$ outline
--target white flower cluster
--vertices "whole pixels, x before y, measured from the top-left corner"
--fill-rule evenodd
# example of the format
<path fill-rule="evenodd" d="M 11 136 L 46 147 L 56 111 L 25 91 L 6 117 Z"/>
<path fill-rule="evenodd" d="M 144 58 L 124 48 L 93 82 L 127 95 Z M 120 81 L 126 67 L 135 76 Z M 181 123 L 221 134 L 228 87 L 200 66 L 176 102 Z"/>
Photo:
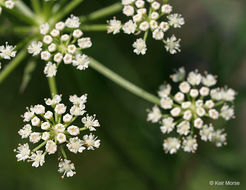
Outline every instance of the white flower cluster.
<path fill-rule="evenodd" d="M 55 24 L 55 28 L 51 28 L 49 24 L 45 23 L 40 26 L 40 32 L 42 36 L 42 41 L 34 41 L 30 44 L 28 48 L 28 52 L 34 56 L 39 55 L 40 53 L 41 59 L 48 62 L 45 68 L 44 67 L 44 72 L 47 77 L 52 77 L 56 75 L 57 69 L 60 63 L 62 62 L 65 64 L 71 64 L 80 70 L 84 70 L 88 68 L 89 62 L 89 57 L 81 52 L 84 50 L 91 47 L 92 45 L 91 39 L 88 37 L 83 37 L 83 32 L 79 28 L 80 24 L 79 17 L 71 15 L 65 22 L 59 22 Z M 69 33 L 65 32 L 69 30 Z"/>
<path fill-rule="evenodd" d="M 12 0 L 1 0 L 0 3 L 0 15 L 2 12 L 2 8 L 3 6 L 9 9 L 13 9 L 15 5 L 15 2 Z"/>
<path fill-rule="evenodd" d="M 16 51 L 13 50 L 15 50 L 15 46 L 9 45 L 8 46 L 8 42 L 7 41 L 5 47 L 4 45 L 0 46 L 0 60 L 2 59 L 9 60 L 14 57 L 16 56 Z M 0 68 L 1 70 L 1 65 L 2 65 L 0 61 Z"/>
<path fill-rule="evenodd" d="M 150 33 L 151 31 L 153 39 L 162 41 L 165 45 L 166 51 L 172 54 L 174 54 L 180 51 L 180 39 L 178 39 L 173 35 L 170 37 L 165 38 L 165 34 L 171 27 L 176 28 L 180 28 L 184 24 L 184 20 L 181 15 L 176 13 L 172 13 L 172 6 L 168 4 L 161 4 L 160 2 L 153 0 L 122 0 L 123 8 L 123 14 L 131 18 L 127 22 L 123 23 L 119 20 L 113 19 L 108 21 L 108 33 L 118 34 L 122 29 L 124 33 L 128 34 L 132 34 L 139 35 L 143 34 L 143 38 L 139 38 L 133 43 L 134 51 L 137 55 L 141 54 L 143 55 L 147 52 L 146 39 L 149 31 Z"/>
<path fill-rule="evenodd" d="M 38 167 L 44 164 L 46 155 L 54 154 L 59 151 L 63 154 L 63 159 L 60 158 L 59 169 L 58 171 L 63 174 L 63 176 L 71 177 L 75 174 L 74 170 L 75 170 L 74 164 L 69 160 L 67 158 L 64 148 L 67 148 L 70 152 L 77 153 L 81 153 L 85 150 L 93 150 L 100 147 L 100 140 L 91 133 L 96 130 L 96 128 L 101 126 L 94 116 L 85 115 L 85 104 L 87 100 L 87 95 L 82 95 L 80 98 L 76 95 L 70 96 L 69 100 L 73 104 L 67 114 L 66 112 L 68 108 L 61 101 L 61 95 L 54 95 L 53 99 L 45 99 L 45 104 L 51 107 L 54 111 L 46 110 L 45 106 L 39 104 L 34 106 L 33 106 L 24 113 L 23 118 L 26 123 L 22 129 L 18 132 L 21 138 L 29 138 L 30 143 L 33 144 L 39 143 L 40 144 L 31 150 L 28 143 L 22 144 L 19 145 L 16 151 L 18 161 L 23 161 L 27 160 L 33 162 L 31 166 Z M 80 117 L 82 117 L 81 122 L 77 127 L 73 122 Z M 91 134 L 83 134 L 82 138 L 78 137 L 84 130 L 89 130 Z M 82 124 L 82 128 L 78 126 Z"/>
<path fill-rule="evenodd" d="M 187 77 L 184 68 L 180 68 L 175 74 L 171 75 L 172 81 L 178 84 L 179 91 L 173 94 L 172 92 L 172 86 L 168 84 L 161 85 L 160 89 L 158 93 L 160 100 L 160 109 L 156 104 L 148 114 L 148 121 L 155 123 L 159 122 L 161 124 L 160 129 L 163 134 L 167 134 L 172 133 L 172 136 L 164 140 L 163 147 L 166 153 L 172 154 L 177 152 L 177 150 L 181 148 L 186 152 L 195 152 L 198 146 L 196 138 L 200 136 L 200 140 L 214 142 L 218 148 L 227 143 L 226 142 L 226 135 L 223 131 L 225 129 L 217 129 L 213 126 L 212 121 L 221 118 L 225 120 L 229 120 L 234 117 L 234 111 L 233 104 L 236 94 L 234 90 L 230 88 L 217 88 L 213 87 L 217 82 L 216 77 L 206 72 L 204 76 L 196 71 L 188 73 Z M 161 108 L 164 109 L 164 113 L 162 113 Z"/>

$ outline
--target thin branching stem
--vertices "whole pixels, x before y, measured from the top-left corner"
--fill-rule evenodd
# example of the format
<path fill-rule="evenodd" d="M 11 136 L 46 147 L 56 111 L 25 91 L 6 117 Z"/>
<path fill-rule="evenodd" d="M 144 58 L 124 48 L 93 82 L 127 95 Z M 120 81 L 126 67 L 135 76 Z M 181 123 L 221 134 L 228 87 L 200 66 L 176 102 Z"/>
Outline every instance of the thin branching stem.
<path fill-rule="evenodd" d="M 137 86 L 133 84 L 117 74 L 112 71 L 94 59 L 92 58 L 90 58 L 90 67 L 94 69 L 117 84 L 124 88 L 130 92 L 152 103 L 156 104 L 160 104 L 160 99 L 157 97 L 149 93 Z"/>

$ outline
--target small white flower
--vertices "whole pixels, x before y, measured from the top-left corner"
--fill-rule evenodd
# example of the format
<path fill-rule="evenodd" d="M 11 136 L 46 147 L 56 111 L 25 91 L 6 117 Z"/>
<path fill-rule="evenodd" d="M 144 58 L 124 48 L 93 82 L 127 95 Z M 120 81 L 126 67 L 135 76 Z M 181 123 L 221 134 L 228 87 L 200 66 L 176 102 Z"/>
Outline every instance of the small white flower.
<path fill-rule="evenodd" d="M 205 87 L 202 87 L 199 91 L 202 97 L 203 96 L 208 96 L 209 94 L 209 88 Z"/>
<path fill-rule="evenodd" d="M 181 105 L 182 108 L 185 109 L 189 108 L 191 106 L 191 102 L 187 101 L 188 102 L 183 102 Z"/>
<path fill-rule="evenodd" d="M 76 126 L 72 125 L 68 127 L 67 130 L 69 134 L 75 136 L 80 134 L 80 129 Z"/>
<path fill-rule="evenodd" d="M 49 35 L 45 35 L 43 38 L 43 42 L 46 44 L 51 44 L 53 40 L 53 38 Z"/>
<path fill-rule="evenodd" d="M 137 13 L 137 14 L 133 16 L 133 21 L 136 22 L 140 22 L 142 20 L 143 16 L 142 17 L 143 13 Z"/>
<path fill-rule="evenodd" d="M 62 61 L 63 57 L 64 56 L 60 53 L 58 53 L 54 55 L 54 61 L 58 63 L 60 63 Z"/>
<path fill-rule="evenodd" d="M 66 160 L 60 162 L 58 166 L 59 166 L 58 172 L 59 171 L 61 173 L 63 173 L 63 176 L 71 177 L 76 173 L 72 170 L 75 170 L 74 164 L 70 162 L 72 161 L 68 160 L 64 159 Z"/>
<path fill-rule="evenodd" d="M 181 109 L 178 107 L 174 107 L 176 108 L 173 108 L 170 112 L 173 117 L 178 117 L 180 115 Z"/>
<path fill-rule="evenodd" d="M 100 144 L 100 140 L 97 140 L 97 136 L 96 138 L 95 136 L 91 134 L 89 135 L 84 135 L 83 138 L 83 143 L 87 148 L 87 150 L 94 150 L 94 148 L 99 148 Z"/>
<path fill-rule="evenodd" d="M 43 105 L 37 104 L 39 105 L 35 105 L 32 109 L 31 107 L 31 111 L 32 111 L 36 114 L 44 114 L 45 112 L 45 107 Z"/>
<path fill-rule="evenodd" d="M 63 143 L 66 142 L 66 135 L 62 133 L 58 133 L 56 137 L 56 138 L 59 143 Z"/>
<path fill-rule="evenodd" d="M 86 70 L 84 69 L 88 68 L 90 62 L 89 61 L 89 57 L 87 55 L 83 54 L 84 55 L 78 54 L 77 54 L 75 58 L 76 59 L 72 61 L 73 63 L 73 67 L 74 65 L 77 69 L 82 70 Z"/>
<path fill-rule="evenodd" d="M 167 138 L 165 141 L 164 139 L 163 147 L 166 153 L 170 152 L 168 153 L 173 154 L 177 152 L 177 151 L 180 147 L 180 141 L 176 138 L 172 138 L 171 137 Z"/>
<path fill-rule="evenodd" d="M 39 142 L 41 140 L 41 136 L 39 132 L 32 132 L 29 137 L 30 142 L 35 143 Z"/>
<path fill-rule="evenodd" d="M 214 107 L 214 102 L 212 100 L 208 100 L 205 102 L 205 106 L 210 109 Z"/>
<path fill-rule="evenodd" d="M 57 51 L 56 50 L 56 44 L 55 43 L 51 43 L 48 47 L 48 51 L 51 52 Z"/>
<path fill-rule="evenodd" d="M 50 28 L 49 24 L 47 23 L 43 23 L 45 24 L 41 24 L 40 27 L 40 33 L 44 35 L 48 33 Z"/>
<path fill-rule="evenodd" d="M 79 29 L 77 29 L 73 31 L 73 37 L 76 38 L 80 38 L 83 34 L 83 32 Z"/>
<path fill-rule="evenodd" d="M 107 32 L 110 33 L 116 34 L 120 32 L 121 26 L 121 21 L 120 20 L 116 20 L 115 18 L 111 20 L 109 20 L 107 28 Z"/>
<path fill-rule="evenodd" d="M 18 131 L 18 134 L 22 137 L 20 138 L 25 138 L 29 137 L 30 133 L 31 135 L 32 129 L 32 128 L 30 124 L 26 124 L 25 126 L 24 124 L 24 127 Z"/>
<path fill-rule="evenodd" d="M 64 29 L 65 25 L 65 23 L 63 22 L 60 22 L 56 23 L 55 27 L 56 29 L 61 31 L 62 30 Z"/>
<path fill-rule="evenodd" d="M 12 0 L 8 0 L 4 2 L 6 3 L 4 4 L 6 8 L 11 9 L 13 9 L 15 5 L 15 1 L 14 3 Z"/>
<path fill-rule="evenodd" d="M 149 23 L 150 25 L 151 30 L 152 29 L 156 29 L 158 26 L 158 25 L 157 21 L 153 20 L 152 19 Z M 162 29 L 162 28 L 161 27 L 161 29 Z"/>
<path fill-rule="evenodd" d="M 29 146 L 26 142 L 25 144 L 21 145 L 19 145 L 16 152 L 18 153 L 16 156 L 18 161 L 22 161 L 23 159 L 23 161 L 29 158 L 30 151 Z"/>
<path fill-rule="evenodd" d="M 183 148 L 185 152 L 192 152 L 194 153 L 197 149 L 198 145 L 196 139 L 191 137 L 192 136 L 189 136 L 183 140 Z"/>
<path fill-rule="evenodd" d="M 133 46 L 135 49 L 134 50 L 134 54 L 135 52 L 138 56 L 140 54 L 144 55 L 145 54 L 147 50 L 145 41 L 141 38 L 137 39 L 133 44 Z"/>
<path fill-rule="evenodd" d="M 147 31 L 149 28 L 149 23 L 146 21 L 145 21 L 141 23 L 140 22 L 139 29 L 143 31 Z"/>
<path fill-rule="evenodd" d="M 124 6 L 123 10 L 123 14 L 125 14 L 127 16 L 132 16 L 134 13 L 134 8 L 132 6 L 128 5 L 127 5 L 125 6 Z"/>
<path fill-rule="evenodd" d="M 150 19 L 157 20 L 159 17 L 159 13 L 157 12 L 152 12 L 150 16 L 152 18 Z"/>
<path fill-rule="evenodd" d="M 198 72 L 193 72 L 193 71 L 189 73 L 187 79 L 188 82 L 192 85 L 199 85 L 202 79 L 202 78 L 201 74 L 197 73 Z"/>
<path fill-rule="evenodd" d="M 159 3 L 156 1 L 154 1 L 151 5 L 151 6 L 154 10 L 158 10 L 160 7 L 160 3 Z"/>
<path fill-rule="evenodd" d="M 98 121 L 98 120 L 95 119 L 95 116 L 88 116 L 88 114 L 85 118 L 84 116 L 81 121 L 82 121 L 82 122 L 85 126 L 86 127 L 91 131 L 96 131 L 95 127 L 100 127 L 100 125 Z"/>
<path fill-rule="evenodd" d="M 171 74 L 171 80 L 172 78 L 173 82 L 179 82 L 184 80 L 186 72 L 185 71 L 184 67 L 180 67 L 172 76 Z"/>
<path fill-rule="evenodd" d="M 124 24 L 122 28 L 124 32 L 124 33 L 128 34 L 135 33 L 137 27 L 136 23 L 135 23 L 131 20 L 130 20 Z"/>
<path fill-rule="evenodd" d="M 201 117 L 205 115 L 206 113 L 205 109 L 201 107 L 197 107 L 196 111 L 197 115 Z"/>
<path fill-rule="evenodd" d="M 166 22 L 161 22 L 159 28 L 160 26 L 160 30 L 161 28 L 163 32 L 165 32 L 170 28 L 168 23 Z"/>
<path fill-rule="evenodd" d="M 184 23 L 184 18 L 179 14 L 170 14 L 172 15 L 168 15 L 167 17 L 169 21 L 169 24 L 175 28 L 180 28 L 185 22 Z"/>
<path fill-rule="evenodd" d="M 166 44 L 165 49 L 166 47 L 166 51 L 168 51 L 172 54 L 174 54 L 178 52 L 180 52 L 180 46 L 179 42 L 180 44 L 180 39 L 176 40 L 178 39 L 173 35 L 171 38 L 167 38 L 166 42 L 165 42 Z"/>
<path fill-rule="evenodd" d="M 53 113 L 51 111 L 47 111 L 44 115 L 45 118 L 51 120 L 53 117 Z"/>
<path fill-rule="evenodd" d="M 92 45 L 91 39 L 88 37 L 84 38 L 82 38 L 78 40 L 78 46 L 83 49 L 90 48 Z"/>
<path fill-rule="evenodd" d="M 159 28 L 158 28 L 154 30 L 153 34 L 153 38 L 157 40 L 162 40 L 164 37 L 164 32 Z"/>
<path fill-rule="evenodd" d="M 143 1 L 145 0 L 136 0 L 135 3 L 135 4 L 137 8 L 141 8 L 144 7 L 145 2 Z"/>
<path fill-rule="evenodd" d="M 15 57 L 16 53 L 16 51 L 14 51 L 15 47 L 7 44 L 6 42 L 6 46 L 0 46 L 0 57 L 2 57 L 4 59 L 11 59 L 11 57 Z"/>
<path fill-rule="evenodd" d="M 162 84 L 159 88 L 158 94 L 161 98 L 165 97 L 169 95 L 171 91 L 171 85 L 169 84 Z"/>
<path fill-rule="evenodd" d="M 214 109 L 210 109 L 208 113 L 209 113 L 209 116 L 213 119 L 218 119 L 219 115 L 218 111 Z"/>
<path fill-rule="evenodd" d="M 202 78 L 202 83 L 207 86 L 209 87 L 215 85 L 217 81 L 215 76 L 211 75 L 212 74 L 208 74 Z"/>
<path fill-rule="evenodd" d="M 183 101 L 185 96 L 184 95 L 183 93 L 179 92 L 175 94 L 174 99 L 178 101 L 178 102 L 182 102 Z"/>
<path fill-rule="evenodd" d="M 172 11 L 172 6 L 168 4 L 164 4 L 166 5 L 162 5 L 161 10 L 162 13 L 166 14 L 170 14 Z"/>
<path fill-rule="evenodd" d="M 177 125 L 177 133 L 179 133 L 181 135 L 188 135 L 188 134 L 190 131 L 190 123 L 187 121 L 183 121 Z"/>
<path fill-rule="evenodd" d="M 221 113 L 220 113 L 222 117 L 226 120 L 230 120 L 234 115 L 234 109 L 230 107 L 227 105 L 223 105 L 223 107 L 221 109 Z"/>
<path fill-rule="evenodd" d="M 164 118 L 162 121 L 162 126 L 160 128 L 163 134 L 168 133 L 170 133 L 172 130 L 173 132 L 173 130 L 175 126 L 174 119 L 171 117 L 167 117 L 169 118 Z"/>
<path fill-rule="evenodd" d="M 188 120 L 188 121 L 191 120 L 192 116 L 192 112 L 190 110 L 186 110 L 183 114 L 183 119 Z"/>
<path fill-rule="evenodd" d="M 46 141 L 47 140 L 50 138 L 50 133 L 48 132 L 43 132 L 42 136 L 42 140 Z"/>
<path fill-rule="evenodd" d="M 208 128 L 208 125 L 204 125 L 202 129 L 200 131 L 200 135 L 202 140 L 205 141 L 211 141 L 212 139 L 212 137 L 214 130 L 213 126 L 211 124 Z"/>
<path fill-rule="evenodd" d="M 64 114 L 66 111 L 66 106 L 63 104 L 57 104 L 55 108 L 55 112 L 58 114 Z"/>
<path fill-rule="evenodd" d="M 34 153 L 32 153 L 30 157 L 31 161 L 33 161 L 32 165 L 33 167 L 37 167 L 42 166 L 45 162 L 45 154 L 44 156 L 43 151 L 39 150 Z"/>
<path fill-rule="evenodd" d="M 201 129 L 203 125 L 203 120 L 200 118 L 198 118 L 194 120 L 194 126 L 199 129 Z"/>
<path fill-rule="evenodd" d="M 65 54 L 65 56 L 63 58 L 64 63 L 67 64 L 71 64 L 73 60 L 73 56 L 70 54 Z"/>
<path fill-rule="evenodd" d="M 194 98 L 195 98 L 199 95 L 199 91 L 196 89 L 191 89 L 190 92 L 190 96 Z"/>
<path fill-rule="evenodd" d="M 223 132 L 223 130 L 218 130 L 214 132 L 212 136 L 212 141 L 215 142 L 215 143 L 217 147 L 220 147 L 224 144 L 226 144 L 225 140 L 226 142 L 226 134 L 221 132 Z"/>
<path fill-rule="evenodd" d="M 77 105 L 73 105 L 70 110 L 70 114 L 75 116 L 79 116 L 84 114 L 86 111 L 83 109 L 85 108 Z"/>
<path fill-rule="evenodd" d="M 47 61 L 50 59 L 51 55 L 48 51 L 42 51 L 41 54 L 41 59 Z"/>
<path fill-rule="evenodd" d="M 46 99 L 45 98 L 45 103 L 48 105 L 55 105 L 61 102 L 61 95 L 54 95 L 54 96 L 51 100 L 50 98 Z"/>
<path fill-rule="evenodd" d="M 56 64 L 52 64 L 51 62 L 48 62 L 45 67 L 44 69 L 44 73 L 47 77 L 51 77 L 56 76 L 57 71 L 57 67 Z"/>
<path fill-rule="evenodd" d="M 51 36 L 56 37 L 60 35 L 60 31 L 56 29 L 54 29 L 50 32 Z"/>
<path fill-rule="evenodd" d="M 73 137 L 75 138 L 70 138 L 69 141 L 66 146 L 68 147 L 69 151 L 73 152 L 74 153 L 79 153 L 77 152 L 81 153 L 83 152 L 84 149 L 85 151 L 85 147 L 83 147 L 83 141 L 78 138 L 79 137 Z"/>
<path fill-rule="evenodd" d="M 148 113 L 148 117 L 147 120 L 153 122 L 153 123 L 157 123 L 161 118 L 162 115 L 160 109 L 156 106 L 155 106 L 151 109 L 153 110 Z"/>
<path fill-rule="evenodd" d="M 39 126 L 40 124 L 40 119 L 36 116 L 33 118 L 32 118 L 31 122 L 33 126 Z"/>
<path fill-rule="evenodd" d="M 67 34 L 63 34 L 60 39 L 62 39 L 60 40 L 65 42 L 69 40 L 70 36 Z"/>
<path fill-rule="evenodd" d="M 48 140 L 45 147 L 46 151 L 47 152 L 49 153 L 47 154 L 53 154 L 57 151 L 57 147 L 56 143 L 52 140 Z"/>
<path fill-rule="evenodd" d="M 70 122 L 72 119 L 74 117 L 69 114 L 67 114 L 63 116 L 63 121 L 66 123 Z"/>
<path fill-rule="evenodd" d="M 24 118 L 24 122 L 28 122 L 33 118 L 34 114 L 32 111 L 27 111 L 26 113 L 25 111 L 23 118 Z"/>
<path fill-rule="evenodd" d="M 68 53 L 74 54 L 76 51 L 76 46 L 72 44 L 70 45 L 68 45 L 67 49 Z"/>
<path fill-rule="evenodd" d="M 76 95 L 72 95 L 69 97 L 69 101 L 73 103 L 74 104 L 78 105 L 85 104 L 87 101 L 87 95 L 83 95 L 80 97 L 79 97 Z"/>
<path fill-rule="evenodd" d="M 38 55 L 42 50 L 42 42 L 38 41 L 39 42 L 33 41 L 28 47 L 27 49 L 29 54 L 32 54 L 34 56 Z"/>
<path fill-rule="evenodd" d="M 180 83 L 179 87 L 180 91 L 184 93 L 188 93 L 190 90 L 190 86 L 188 82 L 184 81 L 185 82 Z"/>
<path fill-rule="evenodd" d="M 163 97 L 163 99 L 162 97 L 160 103 L 162 108 L 165 109 L 171 109 L 173 104 L 173 100 L 171 98 L 167 97 Z"/>
<path fill-rule="evenodd" d="M 70 17 L 66 19 L 65 24 L 68 28 L 78 28 L 80 25 L 79 17 L 72 15 L 70 15 Z"/>
<path fill-rule="evenodd" d="M 56 131 L 56 132 L 61 133 L 63 133 L 65 130 L 65 126 L 63 124 L 59 123 L 57 124 L 56 124 L 54 128 Z"/>

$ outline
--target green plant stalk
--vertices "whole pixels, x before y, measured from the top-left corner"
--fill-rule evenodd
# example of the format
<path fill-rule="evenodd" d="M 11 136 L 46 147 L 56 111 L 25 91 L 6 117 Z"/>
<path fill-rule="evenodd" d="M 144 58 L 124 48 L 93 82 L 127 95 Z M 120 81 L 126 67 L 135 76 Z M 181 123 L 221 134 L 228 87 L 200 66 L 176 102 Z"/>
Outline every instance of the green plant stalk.
<path fill-rule="evenodd" d="M 41 7 L 40 2 L 39 0 L 31 0 L 32 7 L 37 15 L 40 15 L 41 11 Z"/>
<path fill-rule="evenodd" d="M 54 24 L 65 16 L 69 13 L 77 6 L 85 0 L 74 0 L 72 1 L 66 6 L 62 9 L 58 11 L 56 15 L 52 18 L 51 19 L 51 24 Z"/>
<path fill-rule="evenodd" d="M 105 24 L 94 24 L 96 25 L 92 24 L 94 25 L 82 25 L 81 28 L 83 31 L 107 31 L 107 25 Z"/>
<path fill-rule="evenodd" d="M 55 77 L 48 77 L 49 89 L 50 89 L 51 97 L 52 97 L 57 94 L 57 89 L 56 84 Z"/>
<path fill-rule="evenodd" d="M 27 53 L 26 48 L 24 48 L 19 52 L 21 53 L 18 53 L 16 57 L 9 63 L 8 64 L 3 70 L 3 71 L 0 72 L 0 83 L 2 83 L 8 76 L 22 61 L 27 55 Z"/>
<path fill-rule="evenodd" d="M 34 152 L 38 150 L 45 145 L 47 141 L 45 141 L 43 142 L 35 148 L 31 151 Z"/>
<path fill-rule="evenodd" d="M 123 78 L 109 69 L 104 66 L 93 58 L 90 58 L 90 67 L 94 69 L 117 84 L 124 88 L 130 92 L 152 103 L 160 105 L 160 99 L 157 97 L 149 93 L 135 85 Z"/>
<path fill-rule="evenodd" d="M 61 146 L 61 152 L 65 160 L 66 158 L 67 160 L 67 155 L 66 154 L 63 146 Z"/>
<path fill-rule="evenodd" d="M 21 0 L 19 0 L 15 2 L 15 5 L 16 9 L 17 9 L 24 15 L 28 17 L 33 19 L 35 21 L 34 19 L 35 15 L 32 11 L 33 10 L 29 9 L 29 7 L 24 4 Z"/>
<path fill-rule="evenodd" d="M 80 18 L 81 22 L 91 21 L 106 17 L 118 12 L 122 9 L 122 4 L 120 3 L 116 3 L 114 4 L 109 6 L 96 11 L 86 16 L 81 16 Z"/>

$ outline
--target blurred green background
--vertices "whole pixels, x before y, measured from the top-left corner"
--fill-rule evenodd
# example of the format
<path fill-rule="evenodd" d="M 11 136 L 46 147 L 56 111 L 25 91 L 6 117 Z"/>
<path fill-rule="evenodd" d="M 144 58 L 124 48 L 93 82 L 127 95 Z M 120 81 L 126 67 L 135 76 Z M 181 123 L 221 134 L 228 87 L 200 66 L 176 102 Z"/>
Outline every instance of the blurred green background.
<path fill-rule="evenodd" d="M 158 126 L 146 122 L 146 109 L 152 107 L 152 105 L 121 88 L 92 69 L 80 72 L 71 66 L 63 65 L 58 73 L 57 80 L 59 90 L 67 102 L 68 95 L 88 93 L 87 109 L 90 114 L 96 113 L 102 127 L 96 131 L 101 141 L 101 148 L 97 150 L 69 156 L 75 163 L 77 174 L 72 178 L 62 180 L 57 170 L 57 156 L 47 156 L 45 165 L 37 169 L 32 167 L 29 163 L 17 163 L 13 150 L 21 140 L 17 132 L 23 125 L 20 115 L 25 111 L 25 107 L 31 105 L 43 102 L 43 98 L 49 97 L 48 83 L 43 73 L 44 62 L 38 61 L 37 67 L 27 88 L 22 94 L 19 90 L 27 58 L 1 85 L 0 98 L 1 102 L 0 111 L 1 130 L 0 135 L 1 154 L 0 159 L 0 189 L 7 190 L 69 190 L 73 189 L 90 190 L 102 189 L 113 190 L 154 190 L 173 189 L 177 190 L 246 189 L 245 181 L 246 177 L 246 149 L 246 130 L 245 126 L 246 116 L 246 0 L 202 0 L 192 1 L 172 0 L 171 3 L 176 11 L 184 16 L 186 23 L 181 29 L 173 31 L 182 39 L 182 53 L 173 56 L 167 53 L 162 44 L 149 38 L 148 43 L 148 50 L 146 56 L 136 56 L 132 51 L 131 45 L 136 37 L 121 34 L 115 35 L 108 35 L 104 32 L 87 32 L 86 35 L 92 37 L 93 45 L 86 53 L 126 78 L 154 94 L 163 81 L 169 80 L 169 76 L 176 67 L 185 66 L 186 70 L 198 69 L 202 71 L 206 70 L 219 76 L 219 85 L 223 86 L 226 84 L 235 89 L 238 93 L 235 106 L 237 118 L 226 123 L 217 123 L 217 127 L 225 127 L 228 134 L 228 145 L 217 149 L 213 144 L 200 142 L 197 154 L 188 154 L 181 151 L 175 155 L 166 155 L 162 149 L 163 136 L 160 131 Z M 74 15 L 82 15 L 109 5 L 118 1 L 112 0 L 87 0 L 74 10 Z M 12 44 L 17 44 L 24 36 L 14 36 L 5 32 L 1 32 L 1 44 L 7 40 Z M 210 186 L 209 181 L 239 181 L 241 186 Z M 0 23 L 8 23 L 8 19 L 3 12 L 0 18 Z M 95 23 L 105 23 L 105 18 Z"/>

